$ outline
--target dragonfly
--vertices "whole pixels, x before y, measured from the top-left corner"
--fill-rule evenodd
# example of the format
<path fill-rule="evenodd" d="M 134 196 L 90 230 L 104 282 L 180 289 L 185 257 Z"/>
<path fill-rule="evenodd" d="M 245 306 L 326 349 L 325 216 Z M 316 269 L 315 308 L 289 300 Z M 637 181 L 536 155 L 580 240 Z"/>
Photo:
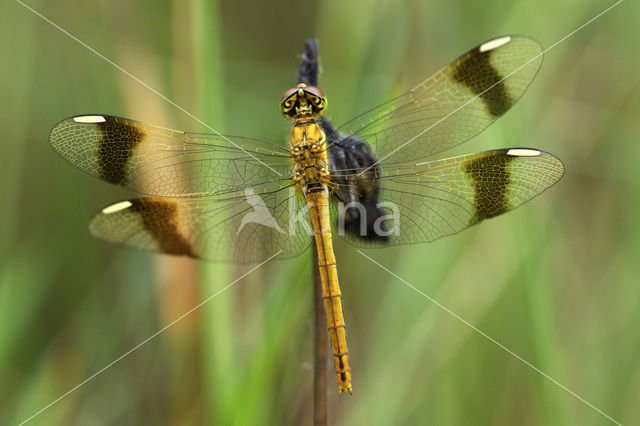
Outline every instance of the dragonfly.
<path fill-rule="evenodd" d="M 168 254 L 220 262 L 257 263 L 273 257 L 288 258 L 300 255 L 315 243 L 327 322 L 339 392 L 352 393 L 352 381 L 341 295 L 332 237 L 339 236 L 357 247 L 372 248 L 434 241 L 514 209 L 553 186 L 564 174 L 563 162 L 551 154 L 538 149 L 514 147 L 445 158 L 437 154 L 473 138 L 510 109 L 526 90 L 542 64 L 541 44 L 526 36 L 508 35 L 490 39 L 467 52 L 412 89 L 336 127 L 325 115 L 328 99 L 318 85 L 318 45 L 313 39 L 306 42 L 296 86 L 285 91 L 280 100 L 281 113 L 293 123 L 289 146 L 254 138 L 178 131 L 114 116 L 98 114 L 73 116 L 53 126 L 49 142 L 60 155 L 91 176 L 145 195 L 106 206 L 91 220 L 90 231 L 99 238 Z"/>

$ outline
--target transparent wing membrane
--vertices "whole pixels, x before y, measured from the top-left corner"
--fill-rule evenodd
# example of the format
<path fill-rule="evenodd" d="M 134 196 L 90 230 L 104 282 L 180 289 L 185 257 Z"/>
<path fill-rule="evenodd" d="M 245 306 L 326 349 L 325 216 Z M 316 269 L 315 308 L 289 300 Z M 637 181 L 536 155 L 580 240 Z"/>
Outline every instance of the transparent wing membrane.
<path fill-rule="evenodd" d="M 411 90 L 358 116 L 338 128 L 343 141 L 353 135 L 368 142 L 382 163 L 404 163 L 423 159 L 462 143 L 476 135 L 511 108 L 524 92 L 535 76 L 542 62 L 542 48 L 535 40 L 522 36 L 506 36 L 487 41 L 471 50 Z"/>
<path fill-rule="evenodd" d="M 304 208 L 304 202 L 293 189 L 286 188 L 275 192 L 256 195 L 249 190 L 246 196 L 221 200 L 214 200 L 206 198 L 143 198 L 124 201 L 108 206 L 95 216 L 90 226 L 93 235 L 109 241 L 123 243 L 136 247 L 163 253 L 224 262 L 243 263 L 256 263 L 267 259 L 282 249 L 278 258 L 287 258 L 299 255 L 307 249 L 311 240 L 309 214 Z M 291 212 L 302 212 L 293 216 Z"/>
<path fill-rule="evenodd" d="M 501 149 L 383 170 L 378 178 L 380 207 L 385 216 L 385 229 L 389 235 L 388 241 L 361 238 L 347 233 L 343 235 L 355 246 L 372 247 L 433 241 L 444 236 L 454 234 L 484 220 L 514 209 L 554 185 L 563 176 L 564 168 L 560 160 L 548 153 L 532 149 Z M 333 220 L 335 229 L 340 230 L 338 208 L 334 206 Z"/>
<path fill-rule="evenodd" d="M 122 118 L 103 115 L 73 117 L 62 121 L 53 128 L 50 135 L 51 145 L 60 155 L 85 172 L 107 182 L 125 187 L 146 195 L 173 197 L 195 197 L 199 196 L 220 197 L 238 195 L 248 186 L 259 186 L 268 191 L 289 183 L 288 178 L 291 173 L 291 163 L 287 150 L 265 141 L 247 138 L 182 132 L 158 127 Z"/>

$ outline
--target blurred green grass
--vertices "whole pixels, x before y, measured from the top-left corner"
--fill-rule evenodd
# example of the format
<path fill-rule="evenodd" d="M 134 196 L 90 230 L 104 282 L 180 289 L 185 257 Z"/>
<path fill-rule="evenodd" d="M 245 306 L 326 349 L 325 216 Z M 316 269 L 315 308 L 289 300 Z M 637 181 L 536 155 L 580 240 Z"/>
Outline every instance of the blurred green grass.
<path fill-rule="evenodd" d="M 639 424 L 640 364 L 640 289 L 638 285 L 640 244 L 640 143 L 640 61 L 636 28 L 640 6 L 626 2 L 548 53 L 535 82 L 515 108 L 476 139 L 451 152 L 463 153 L 510 146 L 531 146 L 555 153 L 568 169 L 558 186 L 520 209 L 461 234 L 428 244 L 366 253 L 623 424 Z M 19 423 L 249 269 L 155 256 L 91 239 L 87 220 L 103 205 L 132 195 L 91 179 L 56 156 L 46 143 L 49 129 L 62 118 L 79 113 L 110 113 L 176 129 L 207 130 L 15 2 L 0 5 L 2 115 L 4 158 L 0 185 L 0 424 Z M 490 37 L 506 33 L 528 33 L 547 47 L 611 4 L 600 2 L 384 2 L 258 2 L 48 2 L 33 0 L 28 4 L 219 131 L 286 142 L 287 126 L 276 106 L 281 91 L 293 83 L 304 38 L 317 37 L 324 71 L 319 82 L 329 97 L 329 116 L 337 123 L 415 84 L 469 48 Z M 257 271 L 35 418 L 32 424 L 310 424 L 312 343 L 310 253 L 294 260 L 270 264 Z M 355 252 L 351 246 L 336 243 L 354 377 L 354 396 L 339 399 L 330 375 L 330 424 L 566 424 L 597 425 L 611 422 Z"/>

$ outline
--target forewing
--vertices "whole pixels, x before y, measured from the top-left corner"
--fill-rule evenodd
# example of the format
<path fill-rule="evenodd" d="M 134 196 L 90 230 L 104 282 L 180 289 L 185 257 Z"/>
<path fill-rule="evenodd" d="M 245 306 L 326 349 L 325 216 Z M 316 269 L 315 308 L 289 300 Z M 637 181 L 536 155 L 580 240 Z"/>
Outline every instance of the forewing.
<path fill-rule="evenodd" d="M 175 197 L 190 197 L 207 196 L 221 198 L 241 194 L 245 187 L 256 185 L 271 187 L 287 181 L 291 170 L 290 160 L 286 150 L 264 141 L 240 137 L 182 132 L 150 125 L 118 117 L 103 115 L 87 115 L 68 118 L 58 123 L 50 132 L 50 142 L 55 151 L 74 165 L 87 173 L 107 182 L 125 187 L 147 195 Z"/>
<path fill-rule="evenodd" d="M 522 148 L 512 148 L 483 152 L 386 170 L 378 177 L 380 210 L 385 213 L 383 229 L 387 231 L 388 241 L 384 242 L 370 238 L 366 239 L 347 234 L 347 239 L 355 245 L 365 247 L 378 247 L 388 245 L 428 242 L 459 232 L 486 219 L 500 215 L 517 207 L 548 189 L 562 177 L 564 170 L 562 162 L 551 154 L 538 150 Z M 336 233 L 340 233 L 339 215 L 334 214 L 337 228 Z"/>
<path fill-rule="evenodd" d="M 277 258 L 286 258 L 296 256 L 306 250 L 311 240 L 311 227 L 308 214 L 304 209 L 304 201 L 292 190 L 286 188 L 277 192 L 257 195 L 249 192 L 243 197 L 221 200 L 213 200 L 205 198 L 142 198 L 119 202 L 103 209 L 91 222 L 90 229 L 95 236 L 107 240 L 163 253 L 224 262 L 243 263 L 254 263 L 263 261 L 280 252 Z"/>
<path fill-rule="evenodd" d="M 380 162 L 390 164 L 412 162 L 423 159 L 459 144 L 478 134 L 512 107 L 524 92 L 537 73 L 542 61 L 542 49 L 538 42 L 528 37 L 511 35 L 492 39 L 474 48 L 411 90 L 359 116 L 339 127 L 340 140 L 348 139 L 351 134 L 369 142 Z"/>

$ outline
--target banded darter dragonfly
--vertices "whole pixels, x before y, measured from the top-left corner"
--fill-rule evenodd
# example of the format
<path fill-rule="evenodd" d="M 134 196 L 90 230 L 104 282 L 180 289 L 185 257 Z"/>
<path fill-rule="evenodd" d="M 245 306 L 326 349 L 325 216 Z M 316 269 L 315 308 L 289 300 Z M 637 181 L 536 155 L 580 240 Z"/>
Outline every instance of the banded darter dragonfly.
<path fill-rule="evenodd" d="M 289 147 L 253 138 L 176 131 L 110 115 L 79 115 L 58 122 L 49 134 L 52 148 L 75 166 L 100 179 L 149 196 L 122 201 L 106 207 L 91 220 L 90 231 L 97 237 L 163 253 L 224 262 L 258 263 L 279 252 L 277 259 L 301 255 L 315 239 L 325 307 L 339 391 L 352 393 L 351 373 L 332 236 L 338 234 L 357 247 L 380 247 L 433 241 L 514 209 L 554 185 L 564 173 L 563 163 L 551 154 L 532 148 L 507 148 L 442 159 L 432 157 L 475 136 L 510 109 L 532 81 L 542 62 L 542 46 L 526 36 L 502 36 L 478 45 L 412 89 L 336 127 L 324 115 L 328 100 L 317 84 L 318 68 L 317 43 L 307 40 L 299 72 L 299 84 L 285 91 L 280 101 L 281 113 L 293 123 Z"/>

